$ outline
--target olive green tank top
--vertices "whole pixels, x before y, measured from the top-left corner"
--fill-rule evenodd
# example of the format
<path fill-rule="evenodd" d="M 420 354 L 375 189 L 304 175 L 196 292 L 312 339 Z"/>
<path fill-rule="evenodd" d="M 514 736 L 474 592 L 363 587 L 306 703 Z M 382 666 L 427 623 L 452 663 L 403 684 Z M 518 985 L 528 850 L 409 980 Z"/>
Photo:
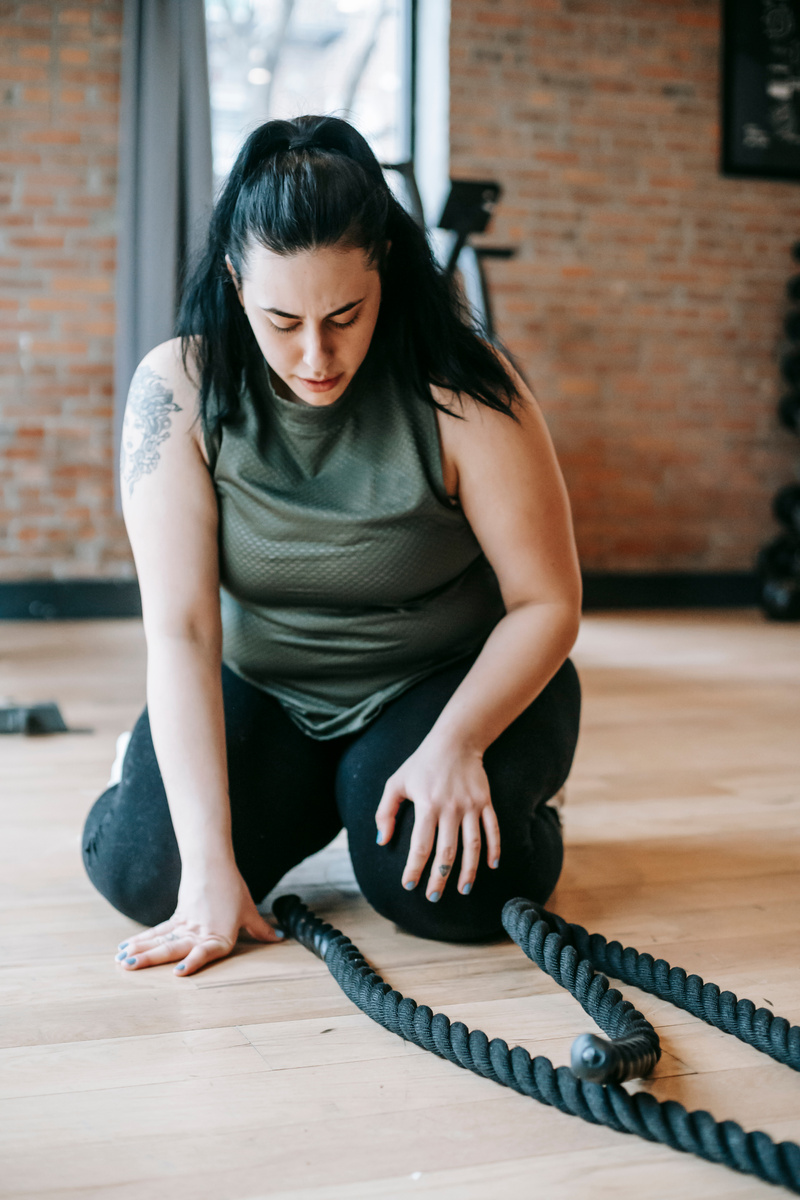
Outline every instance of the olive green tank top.
<path fill-rule="evenodd" d="M 263 394 L 243 393 L 244 421 L 238 426 L 225 425 L 206 443 L 218 499 L 223 660 L 236 674 L 277 698 L 297 726 L 316 739 L 330 739 L 366 727 L 386 703 L 423 678 L 477 650 L 505 611 L 497 580 L 460 507 L 447 496 L 443 480 L 436 414 L 433 406 L 386 366 L 373 345 L 342 397 L 324 407 L 288 400 L 276 394 L 265 366 Z"/>

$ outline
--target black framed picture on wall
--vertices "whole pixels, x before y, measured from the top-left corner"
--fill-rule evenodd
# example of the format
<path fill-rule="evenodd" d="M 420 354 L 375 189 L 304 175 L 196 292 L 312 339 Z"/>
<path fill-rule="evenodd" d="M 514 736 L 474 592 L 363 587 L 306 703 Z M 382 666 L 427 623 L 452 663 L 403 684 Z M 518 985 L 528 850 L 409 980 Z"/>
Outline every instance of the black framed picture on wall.
<path fill-rule="evenodd" d="M 722 109 L 721 172 L 726 175 L 800 180 L 800 0 L 722 0 Z"/>

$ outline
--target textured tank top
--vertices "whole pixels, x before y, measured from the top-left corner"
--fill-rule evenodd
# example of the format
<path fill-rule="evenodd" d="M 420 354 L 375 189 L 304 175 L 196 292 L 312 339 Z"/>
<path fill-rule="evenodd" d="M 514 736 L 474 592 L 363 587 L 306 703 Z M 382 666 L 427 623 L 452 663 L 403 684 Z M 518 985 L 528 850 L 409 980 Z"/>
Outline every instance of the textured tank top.
<path fill-rule="evenodd" d="M 218 499 L 223 661 L 238 675 L 277 698 L 296 724 L 315 739 L 330 739 L 366 727 L 386 703 L 423 678 L 477 650 L 505 611 L 497 580 L 459 505 L 448 498 L 443 481 L 436 414 L 431 404 L 387 367 L 373 345 L 342 397 L 324 407 L 288 400 L 276 394 L 265 367 L 263 394 L 243 393 L 244 421 L 238 426 L 225 425 L 206 444 Z"/>

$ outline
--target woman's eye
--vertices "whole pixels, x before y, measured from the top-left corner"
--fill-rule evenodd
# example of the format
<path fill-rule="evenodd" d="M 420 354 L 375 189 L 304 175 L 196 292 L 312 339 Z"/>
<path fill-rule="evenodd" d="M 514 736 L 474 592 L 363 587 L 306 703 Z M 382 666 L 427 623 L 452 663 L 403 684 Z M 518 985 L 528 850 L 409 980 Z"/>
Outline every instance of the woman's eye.
<path fill-rule="evenodd" d="M 334 325 L 338 328 L 346 328 L 355 324 L 358 319 L 360 312 L 359 311 L 351 320 L 342 323 L 338 322 L 334 322 Z"/>
<path fill-rule="evenodd" d="M 355 325 L 356 321 L 361 315 L 361 309 L 349 320 L 332 320 L 331 324 L 334 329 L 349 329 L 351 325 Z M 270 324 L 277 334 L 294 334 L 295 329 L 300 329 L 300 323 L 293 325 L 277 325 L 271 320 Z"/>

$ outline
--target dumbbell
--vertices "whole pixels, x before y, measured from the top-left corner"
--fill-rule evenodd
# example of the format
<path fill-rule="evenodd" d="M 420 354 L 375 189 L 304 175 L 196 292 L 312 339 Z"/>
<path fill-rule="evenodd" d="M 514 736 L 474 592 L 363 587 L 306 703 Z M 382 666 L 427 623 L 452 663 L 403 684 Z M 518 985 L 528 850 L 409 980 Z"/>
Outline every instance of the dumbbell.
<path fill-rule="evenodd" d="M 761 591 L 761 607 L 768 616 L 776 620 L 797 620 L 800 616 L 800 579 L 778 579 L 772 578 L 763 580 Z"/>
<path fill-rule="evenodd" d="M 800 618 L 800 537 L 785 532 L 774 539 L 759 551 L 756 562 L 756 572 L 760 577 L 761 606 L 766 615 L 777 620 L 795 620 Z"/>
<path fill-rule="evenodd" d="M 781 422 L 786 428 L 800 435 L 800 391 L 793 391 L 783 396 L 778 405 L 778 415 Z"/>
<path fill-rule="evenodd" d="M 791 484 L 783 486 L 775 495 L 772 504 L 773 516 L 796 535 L 800 535 L 800 484 Z"/>
<path fill-rule="evenodd" d="M 763 578 L 778 579 L 800 579 L 800 542 L 797 537 L 783 532 L 759 550 L 755 565 L 755 572 Z"/>
<path fill-rule="evenodd" d="M 781 372 L 786 380 L 795 388 L 800 387 L 800 350 L 793 350 L 783 355 L 781 359 L 780 366 Z"/>

